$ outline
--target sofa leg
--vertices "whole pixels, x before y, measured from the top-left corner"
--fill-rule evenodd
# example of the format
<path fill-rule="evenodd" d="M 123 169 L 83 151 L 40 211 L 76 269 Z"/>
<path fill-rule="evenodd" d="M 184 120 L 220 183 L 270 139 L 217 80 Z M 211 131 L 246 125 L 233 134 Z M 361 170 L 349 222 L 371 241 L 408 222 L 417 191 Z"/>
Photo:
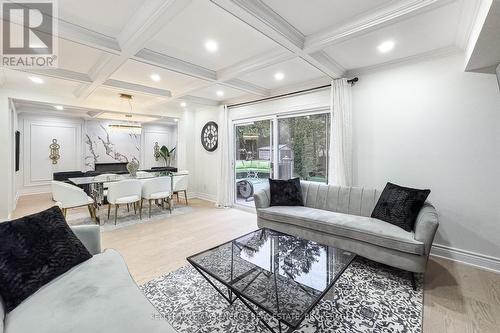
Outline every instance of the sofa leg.
<path fill-rule="evenodd" d="M 415 273 L 413 272 L 409 272 L 410 274 L 410 278 L 413 290 L 415 291 L 417 290 L 416 286 L 416 282 Z"/>

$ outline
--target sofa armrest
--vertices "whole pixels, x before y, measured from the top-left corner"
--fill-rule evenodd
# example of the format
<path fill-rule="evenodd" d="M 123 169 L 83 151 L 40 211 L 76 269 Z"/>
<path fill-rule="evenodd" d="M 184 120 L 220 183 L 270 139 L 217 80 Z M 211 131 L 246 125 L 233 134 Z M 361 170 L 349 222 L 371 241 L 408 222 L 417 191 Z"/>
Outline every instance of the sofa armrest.
<path fill-rule="evenodd" d="M 79 239 L 85 246 L 89 252 L 93 255 L 101 253 L 101 243 L 100 226 L 96 225 L 81 225 L 79 226 L 72 226 L 71 229 Z"/>
<path fill-rule="evenodd" d="M 431 248 L 439 223 L 438 215 L 436 210 L 432 204 L 426 202 L 418 214 L 414 229 L 415 239 L 424 243 L 425 247 L 425 254 L 429 255 Z"/>
<path fill-rule="evenodd" d="M 270 192 L 269 187 L 265 187 L 267 188 L 261 189 L 259 190 L 254 193 L 254 200 L 256 209 L 269 207 L 270 203 Z"/>

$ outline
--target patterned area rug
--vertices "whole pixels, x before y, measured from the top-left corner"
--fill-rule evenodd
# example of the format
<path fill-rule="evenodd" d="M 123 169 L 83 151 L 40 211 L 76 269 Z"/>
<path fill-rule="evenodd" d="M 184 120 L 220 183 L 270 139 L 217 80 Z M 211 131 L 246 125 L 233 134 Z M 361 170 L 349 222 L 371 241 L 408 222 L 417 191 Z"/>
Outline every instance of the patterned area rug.
<path fill-rule="evenodd" d="M 417 291 L 413 291 L 408 273 L 358 257 L 344 273 L 335 285 L 306 318 L 295 332 L 309 333 L 316 332 L 422 332 L 423 298 L 423 278 L 417 280 Z M 205 279 L 192 267 L 186 266 L 169 274 L 150 281 L 141 287 L 146 296 L 158 310 L 162 319 L 168 320 L 179 333 L 229 332 L 234 333 L 265 333 L 269 332 L 238 299 L 230 306 Z"/>
<path fill-rule="evenodd" d="M 152 207 L 151 214 L 151 218 L 149 218 L 148 210 L 147 206 L 143 207 L 142 220 L 139 217 L 139 213 L 135 214 L 132 205 L 129 212 L 126 206 L 120 206 L 118 212 L 117 225 L 114 224 L 114 209 L 112 208 L 110 219 L 107 219 L 107 206 L 103 206 L 98 212 L 98 216 L 100 217 L 101 229 L 103 231 L 115 230 L 137 224 L 142 224 L 167 219 L 173 216 L 183 215 L 192 211 L 190 206 L 179 205 L 174 208 L 171 214 L 168 209 L 164 209 L 155 205 Z M 96 224 L 91 219 L 87 211 L 83 211 L 76 213 L 70 212 L 67 221 L 69 225 Z"/>

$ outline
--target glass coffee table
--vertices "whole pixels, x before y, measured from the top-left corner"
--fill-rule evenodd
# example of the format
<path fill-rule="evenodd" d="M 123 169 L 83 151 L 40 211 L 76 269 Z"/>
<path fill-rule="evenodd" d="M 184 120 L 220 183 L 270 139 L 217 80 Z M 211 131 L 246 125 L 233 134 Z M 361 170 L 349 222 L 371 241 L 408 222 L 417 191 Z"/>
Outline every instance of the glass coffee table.
<path fill-rule="evenodd" d="M 290 332 L 296 329 L 308 314 L 332 287 L 355 257 L 354 253 L 264 228 L 250 233 L 231 241 L 187 258 L 188 262 L 231 304 L 238 299 L 272 332 Z M 216 284 L 222 284 L 222 289 Z M 259 309 L 265 311 L 263 315 Z"/>

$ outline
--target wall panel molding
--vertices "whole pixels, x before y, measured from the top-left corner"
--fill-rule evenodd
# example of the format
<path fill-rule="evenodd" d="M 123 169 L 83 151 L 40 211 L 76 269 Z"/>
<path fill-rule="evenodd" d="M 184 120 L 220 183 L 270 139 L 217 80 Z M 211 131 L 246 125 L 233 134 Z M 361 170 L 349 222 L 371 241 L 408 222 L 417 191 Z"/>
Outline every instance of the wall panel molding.
<path fill-rule="evenodd" d="M 53 119 L 38 117 L 25 117 L 23 120 L 21 139 L 22 152 L 20 157 L 23 162 L 21 172 L 23 181 L 20 187 L 20 193 L 25 194 L 43 193 L 52 180 L 52 173 L 59 171 L 80 170 L 82 165 L 82 130 L 83 122 L 78 120 Z M 57 139 L 61 145 L 61 158 L 55 166 L 49 159 L 49 147 L 52 137 Z M 37 136 L 32 136 L 33 131 L 37 133 Z"/>

